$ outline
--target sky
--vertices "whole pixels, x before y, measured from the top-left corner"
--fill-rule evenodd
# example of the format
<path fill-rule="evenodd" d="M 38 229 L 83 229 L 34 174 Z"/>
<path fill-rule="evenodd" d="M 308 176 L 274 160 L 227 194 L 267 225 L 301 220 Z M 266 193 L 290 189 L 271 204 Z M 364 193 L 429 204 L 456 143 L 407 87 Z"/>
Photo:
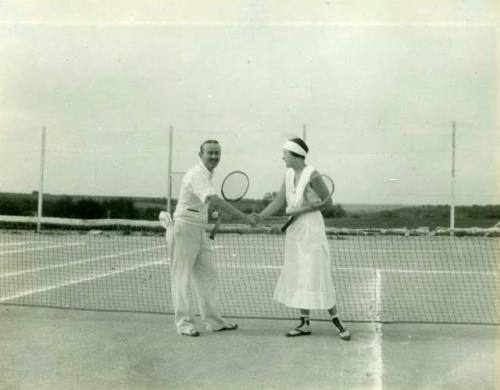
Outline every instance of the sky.
<path fill-rule="evenodd" d="M 306 162 L 335 179 L 335 203 L 444 204 L 451 202 L 452 128 L 456 127 L 455 173 L 455 204 L 500 204 L 500 117 L 497 97 L 499 64 L 498 1 L 421 1 L 416 4 L 395 0 L 355 1 L 217 1 L 207 4 L 191 1 L 84 1 L 4 1 L 0 4 L 0 192 L 30 192 L 40 188 L 41 128 L 46 127 L 44 193 L 163 197 L 167 195 L 169 127 L 173 127 L 173 196 L 177 191 L 183 173 L 197 162 L 198 147 L 204 139 L 219 139 L 223 157 L 213 180 L 217 186 L 230 170 L 244 170 L 250 177 L 250 197 L 258 198 L 279 188 L 283 179 L 282 145 L 286 139 L 304 135 L 311 151 Z"/>

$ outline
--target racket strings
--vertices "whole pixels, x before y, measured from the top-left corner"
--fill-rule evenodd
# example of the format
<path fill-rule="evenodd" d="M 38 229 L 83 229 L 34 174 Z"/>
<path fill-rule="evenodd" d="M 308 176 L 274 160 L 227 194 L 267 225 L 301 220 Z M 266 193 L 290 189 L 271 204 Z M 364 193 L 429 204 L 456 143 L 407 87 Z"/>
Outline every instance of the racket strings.
<path fill-rule="evenodd" d="M 242 173 L 235 173 L 230 175 L 224 180 L 221 191 L 223 196 L 226 200 L 236 200 L 242 198 L 246 193 L 248 189 L 249 182 L 247 176 Z"/>
<path fill-rule="evenodd" d="M 334 188 L 333 182 L 328 176 L 324 175 L 318 175 L 313 178 L 312 177 L 309 185 L 307 185 L 306 190 L 304 194 L 305 200 L 310 204 L 318 204 L 323 202 L 329 198 L 333 194 Z M 314 188 L 312 187 L 314 184 Z"/>
<path fill-rule="evenodd" d="M 321 206 L 327 203 L 331 197 L 334 191 L 334 184 L 331 178 L 322 174 L 311 177 L 304 190 L 304 197 L 305 203 L 311 206 Z M 286 223 L 282 227 L 281 229 L 284 233 L 292 223 L 294 223 L 297 218 L 293 216 L 291 216 Z"/>
<path fill-rule="evenodd" d="M 305 193 L 305 199 L 309 204 L 313 204 L 320 203 L 322 199 L 321 198 L 310 186 L 308 186 Z"/>
<path fill-rule="evenodd" d="M 249 180 L 248 176 L 244 173 L 240 171 L 234 171 L 227 176 L 224 180 L 221 187 L 221 193 L 223 197 L 226 201 L 234 202 L 239 200 L 243 198 L 246 194 L 248 190 L 249 186 Z M 222 216 L 220 213 L 211 231 L 209 237 L 213 240 L 218 230 L 222 220 Z"/>

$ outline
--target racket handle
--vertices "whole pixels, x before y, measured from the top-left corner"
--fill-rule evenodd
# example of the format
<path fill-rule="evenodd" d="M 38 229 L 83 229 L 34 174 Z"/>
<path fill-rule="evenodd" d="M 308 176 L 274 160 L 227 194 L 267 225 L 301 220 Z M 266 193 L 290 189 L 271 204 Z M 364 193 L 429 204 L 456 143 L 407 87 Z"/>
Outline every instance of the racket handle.
<path fill-rule="evenodd" d="M 219 228 L 220 224 L 221 224 L 222 216 L 219 216 L 216 221 L 210 233 L 209 237 L 212 241 L 213 240 Z"/>
<path fill-rule="evenodd" d="M 291 216 L 286 223 L 282 226 L 281 230 L 282 232 L 286 232 L 287 228 L 294 222 L 296 218 L 295 216 Z"/>

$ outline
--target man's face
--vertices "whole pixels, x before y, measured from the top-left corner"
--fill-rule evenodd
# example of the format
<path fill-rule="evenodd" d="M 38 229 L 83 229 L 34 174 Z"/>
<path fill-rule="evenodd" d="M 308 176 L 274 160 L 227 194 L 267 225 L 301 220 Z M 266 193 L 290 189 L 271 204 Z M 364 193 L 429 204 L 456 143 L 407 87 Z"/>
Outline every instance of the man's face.
<path fill-rule="evenodd" d="M 221 149 L 219 144 L 213 143 L 208 143 L 203 146 L 203 150 L 199 155 L 203 163 L 207 168 L 208 170 L 212 171 L 218 164 L 220 160 L 221 154 Z"/>

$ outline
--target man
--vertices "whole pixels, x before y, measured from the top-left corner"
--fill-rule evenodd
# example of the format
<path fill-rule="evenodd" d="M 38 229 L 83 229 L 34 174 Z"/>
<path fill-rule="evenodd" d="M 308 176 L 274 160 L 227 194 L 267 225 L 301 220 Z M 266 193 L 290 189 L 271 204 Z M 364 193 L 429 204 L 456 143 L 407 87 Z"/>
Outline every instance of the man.
<path fill-rule="evenodd" d="M 188 289 L 190 278 L 193 282 L 198 302 L 201 318 L 208 330 L 214 331 L 231 330 L 237 329 L 237 324 L 224 321 L 220 315 L 218 296 L 216 290 L 216 272 L 212 247 L 205 229 L 208 221 L 208 209 L 210 204 L 245 221 L 250 224 L 255 224 L 255 219 L 243 213 L 218 196 L 212 182 L 213 171 L 220 161 L 221 149 L 217 140 L 207 140 L 201 144 L 199 153 L 200 161 L 186 173 L 182 181 L 179 197 L 174 215 L 173 234 L 173 241 L 170 246 L 172 263 L 171 274 L 171 284 L 177 334 L 194 337 L 201 335 L 195 328 L 195 322 L 188 298 Z"/>

